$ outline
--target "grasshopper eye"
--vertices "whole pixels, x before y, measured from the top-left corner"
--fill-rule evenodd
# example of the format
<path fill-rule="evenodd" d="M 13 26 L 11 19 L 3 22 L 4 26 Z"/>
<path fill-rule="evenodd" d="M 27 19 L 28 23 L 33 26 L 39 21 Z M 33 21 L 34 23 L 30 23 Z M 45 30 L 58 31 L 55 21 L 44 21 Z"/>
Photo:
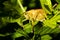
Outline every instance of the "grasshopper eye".
<path fill-rule="evenodd" d="M 28 13 L 26 12 L 24 12 L 24 17 L 27 19 L 29 19 Z"/>
<path fill-rule="evenodd" d="M 27 15 L 27 12 L 24 12 L 24 15 Z"/>

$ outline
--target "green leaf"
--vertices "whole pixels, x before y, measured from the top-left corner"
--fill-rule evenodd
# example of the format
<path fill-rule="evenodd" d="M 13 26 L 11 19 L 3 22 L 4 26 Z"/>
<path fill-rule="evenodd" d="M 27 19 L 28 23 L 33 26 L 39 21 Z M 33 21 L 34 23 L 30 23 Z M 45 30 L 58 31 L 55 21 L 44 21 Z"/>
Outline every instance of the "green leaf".
<path fill-rule="evenodd" d="M 39 34 L 42 29 L 43 31 L 42 27 L 42 23 L 38 22 L 34 27 L 34 34 Z"/>
<path fill-rule="evenodd" d="M 21 29 L 17 29 L 19 30 L 16 30 L 15 34 L 14 32 L 12 36 L 14 38 L 22 37 L 20 36 L 25 36 L 26 38 L 27 34 L 27 33 Z"/>
<path fill-rule="evenodd" d="M 51 28 L 55 28 L 57 25 L 57 21 L 60 20 L 60 15 L 58 15 L 59 13 L 55 14 L 51 19 L 47 20 L 46 20 L 43 22 L 46 27 L 47 27 L 47 26 Z"/>
<path fill-rule="evenodd" d="M 44 4 L 47 5 L 48 5 L 49 8 L 52 12 L 52 7 L 51 0 L 44 0 Z"/>
<path fill-rule="evenodd" d="M 33 25 L 32 27 L 31 23 L 27 23 L 29 24 L 25 24 L 24 27 L 24 32 L 25 30 L 28 34 L 29 33 L 33 31 Z"/>
<path fill-rule="evenodd" d="M 59 20 L 60 20 L 60 14 L 58 15 L 57 15 L 53 17 L 49 20 L 54 21 L 55 21 L 55 22 Z"/>
<path fill-rule="evenodd" d="M 24 36 L 24 35 L 17 32 L 14 34 L 13 33 L 13 38 L 17 38 L 23 36 Z"/>
<path fill-rule="evenodd" d="M 60 33 L 60 28 L 59 29 L 58 27 L 54 29 L 50 32 L 53 33 Z"/>
<path fill-rule="evenodd" d="M 50 28 L 48 27 L 43 27 L 40 32 L 40 36 L 41 35 L 47 34 L 48 30 L 50 30 Z"/>
<path fill-rule="evenodd" d="M 58 20 L 56 21 L 60 23 L 60 20 Z"/>
<path fill-rule="evenodd" d="M 49 14 L 51 14 L 52 8 L 51 0 L 40 0 L 42 8 Z M 47 8 L 46 9 L 46 7 L 47 7 Z"/>
<path fill-rule="evenodd" d="M 56 21 L 45 20 L 44 22 L 43 22 L 45 27 L 55 28 L 57 24 Z"/>
<path fill-rule="evenodd" d="M 51 36 L 47 35 L 43 35 L 42 37 L 41 35 L 41 40 L 51 40 L 53 38 Z"/>

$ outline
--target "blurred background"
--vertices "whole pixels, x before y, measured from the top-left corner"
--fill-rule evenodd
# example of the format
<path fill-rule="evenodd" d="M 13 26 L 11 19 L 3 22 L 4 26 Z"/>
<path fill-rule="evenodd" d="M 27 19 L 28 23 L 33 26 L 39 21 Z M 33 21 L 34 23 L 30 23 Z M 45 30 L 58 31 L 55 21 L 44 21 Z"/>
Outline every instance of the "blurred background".
<path fill-rule="evenodd" d="M 13 7 L 10 7 L 11 5 L 8 4 L 8 2 L 6 2 L 7 3 L 7 5 L 9 5 L 9 6 L 5 6 L 5 4 L 4 3 L 5 1 L 9 1 L 10 2 L 10 0 L 0 0 L 0 34 L 4 34 L 3 36 L 0 36 L 0 40 L 13 40 L 12 37 L 11 37 L 15 31 L 16 32 L 15 29 L 21 28 L 21 29 L 24 29 L 21 27 L 16 22 L 10 23 L 5 21 L 2 21 L 2 17 L 8 17 L 9 16 L 9 17 L 12 17 L 13 19 L 16 19 L 19 18 L 20 16 L 19 14 L 17 14 L 18 12 L 15 9 L 13 9 Z M 40 3 L 39 0 L 22 0 L 22 3 L 24 7 L 27 7 L 26 11 L 31 10 L 31 9 L 39 9 L 42 8 Z M 52 37 L 52 40 L 60 40 L 60 33 L 57 34 L 54 34 L 54 33 L 49 34 Z M 22 37 L 19 37 L 14 40 L 24 40 L 26 38 L 23 36 Z M 51 0 L 53 6 L 55 3 L 58 3 L 55 0 Z M 33 33 L 30 33 L 28 35 L 31 37 L 34 35 Z M 4 36 L 4 35 L 6 35 L 6 33 L 10 33 L 10 35 L 7 36 Z M 13 6 L 14 4 L 12 4 Z M 26 24 L 26 22 L 24 24 Z M 4 19 L 3 19 L 4 20 Z M 7 20 L 8 21 L 8 20 Z M 28 21 L 27 22 L 28 22 Z M 39 24 L 39 23 L 38 23 Z M 37 40 L 37 39 L 36 40 Z"/>

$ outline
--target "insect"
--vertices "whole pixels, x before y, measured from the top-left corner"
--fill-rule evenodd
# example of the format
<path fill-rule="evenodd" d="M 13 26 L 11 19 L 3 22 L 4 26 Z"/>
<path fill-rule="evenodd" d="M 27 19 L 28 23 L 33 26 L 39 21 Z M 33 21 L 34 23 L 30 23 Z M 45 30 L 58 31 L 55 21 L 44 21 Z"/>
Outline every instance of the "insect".
<path fill-rule="evenodd" d="M 46 17 L 45 16 L 46 14 L 44 10 L 42 9 L 34 9 L 30 10 L 24 13 L 25 18 L 28 20 L 33 21 L 31 22 L 38 21 L 43 21 Z"/>

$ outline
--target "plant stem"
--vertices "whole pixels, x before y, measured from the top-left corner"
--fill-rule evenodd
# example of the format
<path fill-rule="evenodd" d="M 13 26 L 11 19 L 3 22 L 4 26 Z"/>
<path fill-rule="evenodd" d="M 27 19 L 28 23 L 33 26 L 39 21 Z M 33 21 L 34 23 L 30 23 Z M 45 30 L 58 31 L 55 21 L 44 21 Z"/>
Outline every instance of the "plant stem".
<path fill-rule="evenodd" d="M 55 18 L 60 12 L 60 11 L 56 13 L 50 20 L 55 19 Z"/>
<path fill-rule="evenodd" d="M 55 8 L 58 4 L 57 3 L 53 5 L 53 8 Z"/>
<path fill-rule="evenodd" d="M 17 0 L 19 5 L 21 8 L 24 13 L 25 11 L 20 0 Z"/>

